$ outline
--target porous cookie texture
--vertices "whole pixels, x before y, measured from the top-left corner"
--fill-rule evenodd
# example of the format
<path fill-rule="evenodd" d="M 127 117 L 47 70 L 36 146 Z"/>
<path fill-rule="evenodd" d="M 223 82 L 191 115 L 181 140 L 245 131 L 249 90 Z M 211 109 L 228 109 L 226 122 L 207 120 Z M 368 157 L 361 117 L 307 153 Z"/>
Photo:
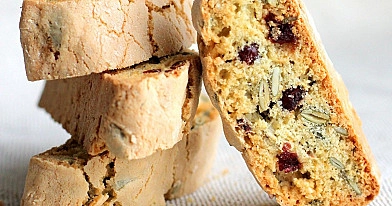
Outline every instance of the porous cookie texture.
<path fill-rule="evenodd" d="M 262 188 L 282 205 L 365 205 L 375 198 L 380 189 L 379 172 L 361 127 L 361 122 L 348 98 L 348 93 L 341 78 L 334 69 L 323 47 L 304 4 L 299 0 L 261 0 L 257 1 L 239 0 L 196 0 L 192 9 L 193 21 L 199 36 L 199 47 L 203 68 L 203 77 L 207 91 L 222 118 L 225 134 L 229 142 L 241 152 L 250 170 Z"/>
<path fill-rule="evenodd" d="M 193 118 L 197 107 L 201 86 L 201 67 L 198 55 L 191 53 L 183 53 L 172 56 L 151 60 L 135 67 L 78 77 L 65 79 L 47 81 L 38 106 L 43 108 L 73 136 L 81 144 L 85 147 L 90 155 L 96 155 L 108 150 L 115 155 L 122 158 L 134 159 L 146 157 L 159 149 L 169 149 L 182 139 L 183 134 L 190 126 L 190 122 Z"/>
<path fill-rule="evenodd" d="M 173 183 L 170 190 L 165 195 L 166 200 L 180 197 L 193 192 L 202 185 L 213 165 L 215 159 L 218 140 L 222 133 L 222 124 L 217 110 L 212 106 L 208 97 L 202 94 L 199 101 L 200 101 L 195 117 L 192 122 L 191 130 L 186 140 L 182 141 L 178 143 L 179 151 L 174 161 Z"/>
<path fill-rule="evenodd" d="M 161 150 L 143 159 L 131 160 L 116 158 L 108 152 L 95 156 L 90 156 L 82 146 L 72 139 L 63 145 L 55 148 L 33 157 L 30 161 L 24 192 L 21 203 L 25 206 L 30 205 L 165 205 L 165 198 L 179 197 L 192 192 L 202 185 L 213 163 L 219 138 L 221 133 L 221 122 L 216 111 L 210 103 L 202 102 L 193 121 L 191 130 L 183 139 L 172 148 L 167 150 Z"/>
<path fill-rule="evenodd" d="M 78 76 L 126 67 L 145 61 L 154 56 L 160 57 L 176 53 L 191 46 L 196 40 L 196 33 L 192 25 L 190 14 L 192 0 L 154 0 L 116 1 L 84 1 L 62 0 L 55 1 L 33 0 L 24 0 L 22 8 L 20 23 L 20 38 L 23 51 L 27 78 L 31 81 L 45 79 L 60 79 Z"/>

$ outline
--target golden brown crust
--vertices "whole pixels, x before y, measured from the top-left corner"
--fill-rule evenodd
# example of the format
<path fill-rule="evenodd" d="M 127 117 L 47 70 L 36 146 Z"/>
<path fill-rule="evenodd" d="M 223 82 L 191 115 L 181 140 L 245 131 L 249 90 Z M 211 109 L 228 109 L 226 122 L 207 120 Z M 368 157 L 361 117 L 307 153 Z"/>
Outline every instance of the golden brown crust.
<path fill-rule="evenodd" d="M 96 155 L 108 150 L 117 156 L 130 159 L 141 158 L 148 156 L 158 149 L 167 149 L 173 147 L 183 136 L 182 132 L 190 127 L 189 122 L 194 116 L 198 102 L 201 86 L 199 56 L 185 53 L 161 59 L 161 63 L 145 63 L 132 68 L 68 79 L 47 81 L 39 105 L 43 108 L 71 134 L 78 137 L 77 141 L 85 146 L 90 155 Z"/>
<path fill-rule="evenodd" d="M 301 0 L 290 0 L 251 2 L 245 0 L 217 1 L 196 0 L 192 9 L 193 23 L 199 35 L 198 44 L 203 66 L 203 78 L 207 92 L 220 113 L 226 137 L 230 144 L 242 152 L 249 168 L 265 191 L 274 196 L 281 205 L 307 205 L 324 204 L 337 205 L 341 204 L 354 205 L 369 203 L 380 191 L 379 172 L 361 127 L 361 122 L 349 100 L 348 93 L 341 78 L 334 69 L 322 45 L 319 37 Z M 292 157 L 291 167 L 284 168 L 283 159 Z M 287 99 L 293 97 L 298 94 L 298 101 L 288 106 Z M 270 100 L 270 104 L 263 110 L 260 98 Z M 261 90 L 262 82 L 266 82 L 268 90 Z M 336 192 L 337 187 L 342 191 Z"/>
<path fill-rule="evenodd" d="M 147 60 L 154 55 L 160 57 L 176 53 L 189 47 L 195 42 L 195 32 L 191 24 L 190 13 L 183 10 L 191 6 L 192 1 L 167 0 L 161 1 L 113 1 L 107 2 L 62 0 L 58 1 L 26 0 L 23 3 L 20 24 L 20 38 L 23 50 L 27 78 L 31 81 L 46 79 L 59 79 L 87 75 L 91 73 L 98 73 L 104 71 L 127 67 Z"/>

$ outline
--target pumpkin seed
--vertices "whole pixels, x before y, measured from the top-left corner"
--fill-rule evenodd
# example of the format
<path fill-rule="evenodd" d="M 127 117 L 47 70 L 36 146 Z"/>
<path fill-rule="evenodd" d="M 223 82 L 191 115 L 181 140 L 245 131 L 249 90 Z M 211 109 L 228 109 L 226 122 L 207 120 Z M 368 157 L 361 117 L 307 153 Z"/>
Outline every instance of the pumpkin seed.
<path fill-rule="evenodd" d="M 270 94 L 269 87 L 269 86 L 265 80 L 261 80 L 260 82 L 259 91 L 259 102 L 260 112 L 267 110 L 270 103 L 270 99 L 269 92 Z"/>
<path fill-rule="evenodd" d="M 341 170 L 343 170 L 345 168 L 343 164 L 337 159 L 334 157 L 330 157 L 329 160 L 332 166 L 333 166 Z"/>
<path fill-rule="evenodd" d="M 273 97 L 274 96 L 276 96 L 278 94 L 280 82 L 280 75 L 281 71 L 279 67 L 278 69 L 277 67 L 273 69 L 272 77 L 271 88 Z"/>
<path fill-rule="evenodd" d="M 348 177 L 346 173 L 342 171 L 341 174 L 345 180 L 346 180 L 349 185 L 354 191 L 357 195 L 361 195 L 362 193 L 360 189 L 355 181 Z"/>
<path fill-rule="evenodd" d="M 305 110 L 301 111 L 301 116 L 305 119 L 311 122 L 318 124 L 322 124 L 326 123 L 329 119 L 330 118 L 329 115 L 321 112 L 309 109 L 310 110 Z"/>
<path fill-rule="evenodd" d="M 342 134 L 340 135 L 348 136 L 348 132 L 347 129 L 341 127 L 335 126 L 334 129 L 337 133 Z"/>
<path fill-rule="evenodd" d="M 351 188 L 352 188 L 357 195 L 361 195 L 362 194 L 360 189 L 355 181 L 347 177 L 346 179 Z"/>

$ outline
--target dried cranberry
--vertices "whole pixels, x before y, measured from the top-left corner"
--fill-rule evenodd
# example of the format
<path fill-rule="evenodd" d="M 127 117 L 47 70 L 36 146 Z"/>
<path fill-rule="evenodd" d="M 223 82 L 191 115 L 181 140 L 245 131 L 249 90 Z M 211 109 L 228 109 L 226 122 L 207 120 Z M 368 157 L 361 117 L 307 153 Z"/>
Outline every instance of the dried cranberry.
<path fill-rule="evenodd" d="M 289 143 L 284 143 L 282 149 L 284 152 L 288 152 L 291 148 L 291 144 Z"/>
<path fill-rule="evenodd" d="M 296 41 L 296 37 L 292 31 L 293 25 L 290 24 L 291 21 L 285 21 L 281 22 L 276 20 L 275 15 L 270 13 L 265 17 L 265 21 L 266 21 L 269 27 L 269 38 L 272 42 L 281 44 L 288 43 L 295 43 Z M 268 22 L 272 22 L 271 21 L 275 24 L 268 24 Z"/>
<path fill-rule="evenodd" d="M 272 13 L 268 13 L 268 16 L 267 14 L 265 18 L 264 18 L 267 23 L 267 24 L 272 21 L 273 22 L 277 22 L 276 19 L 275 15 Z"/>
<path fill-rule="evenodd" d="M 286 173 L 292 172 L 300 169 L 301 165 L 301 164 L 298 159 L 298 155 L 295 153 L 294 153 L 287 151 L 283 151 L 282 153 L 277 155 L 279 171 L 282 171 Z"/>
<path fill-rule="evenodd" d="M 243 119 L 237 119 L 237 123 L 238 127 L 239 128 L 245 131 L 246 134 L 250 133 L 252 129 L 247 122 Z"/>
<path fill-rule="evenodd" d="M 259 52 L 258 50 L 259 46 L 257 43 L 253 43 L 248 46 L 249 45 L 245 45 L 242 50 L 239 51 L 238 56 L 241 61 L 246 63 L 249 65 L 253 65 L 255 60 L 257 60 L 259 57 Z"/>
<path fill-rule="evenodd" d="M 276 27 L 279 29 L 280 33 L 277 37 L 273 36 L 272 36 L 271 32 L 273 28 L 271 26 L 270 30 L 270 34 L 269 38 L 270 38 L 272 42 L 281 44 L 288 43 L 294 43 L 296 40 L 296 38 L 293 32 L 292 31 L 292 27 L 294 27 L 290 24 L 286 23 L 287 24 L 281 24 Z"/>
<path fill-rule="evenodd" d="M 305 92 L 300 86 L 297 86 L 297 88 L 291 88 L 284 91 L 283 90 L 282 103 L 283 108 L 284 108 L 290 111 L 294 110 L 302 99 L 303 99 Z"/>

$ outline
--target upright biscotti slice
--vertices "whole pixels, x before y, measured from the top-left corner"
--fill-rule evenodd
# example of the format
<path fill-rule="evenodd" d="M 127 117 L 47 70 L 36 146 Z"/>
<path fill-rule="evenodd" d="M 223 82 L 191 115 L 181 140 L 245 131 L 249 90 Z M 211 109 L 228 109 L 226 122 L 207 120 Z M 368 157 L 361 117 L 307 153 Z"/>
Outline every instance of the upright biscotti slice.
<path fill-rule="evenodd" d="M 77 141 L 84 146 L 90 155 L 96 155 L 108 150 L 118 157 L 132 159 L 145 157 L 160 149 L 167 149 L 172 147 L 182 138 L 185 127 L 189 127 L 196 110 L 201 87 L 201 67 L 199 57 L 193 53 L 184 53 L 144 63 L 131 68 L 73 78 L 47 81 L 38 106 L 43 108 L 73 136 L 78 137 Z"/>
<path fill-rule="evenodd" d="M 190 10 L 192 1 L 166 0 L 104 1 L 82 0 L 84 1 L 64 0 L 45 1 L 41 0 L 24 0 L 20 22 L 20 38 L 23 50 L 27 77 L 30 81 L 45 79 L 59 79 L 85 75 L 104 71 L 127 67 L 147 60 L 154 55 L 160 57 L 176 53 L 183 49 L 189 48 L 196 40 L 194 28 L 191 23 Z"/>
<path fill-rule="evenodd" d="M 97 156 L 90 156 L 85 149 L 74 141 L 70 140 L 65 144 L 35 156 L 31 158 L 21 205 L 104 205 L 164 205 L 164 194 L 168 198 L 178 197 L 192 192 L 201 186 L 214 160 L 218 141 L 221 134 L 221 122 L 218 116 L 218 112 L 208 103 L 202 102 L 193 121 L 191 132 L 172 148 L 167 150 L 161 150 L 143 159 L 131 160 L 122 159 L 113 157 L 110 153 L 106 152 Z"/>
<path fill-rule="evenodd" d="M 366 139 L 361 128 L 361 122 L 349 100 L 347 91 L 340 76 L 335 71 L 325 51 L 301 0 L 264 0 L 260 1 L 240 0 L 196 0 L 192 12 L 194 24 L 200 36 L 199 48 L 203 66 L 203 76 L 206 88 L 215 105 L 220 112 L 226 136 L 229 142 L 242 152 L 249 168 L 263 189 L 283 205 L 366 205 L 378 194 L 380 187 L 378 170 Z"/>

